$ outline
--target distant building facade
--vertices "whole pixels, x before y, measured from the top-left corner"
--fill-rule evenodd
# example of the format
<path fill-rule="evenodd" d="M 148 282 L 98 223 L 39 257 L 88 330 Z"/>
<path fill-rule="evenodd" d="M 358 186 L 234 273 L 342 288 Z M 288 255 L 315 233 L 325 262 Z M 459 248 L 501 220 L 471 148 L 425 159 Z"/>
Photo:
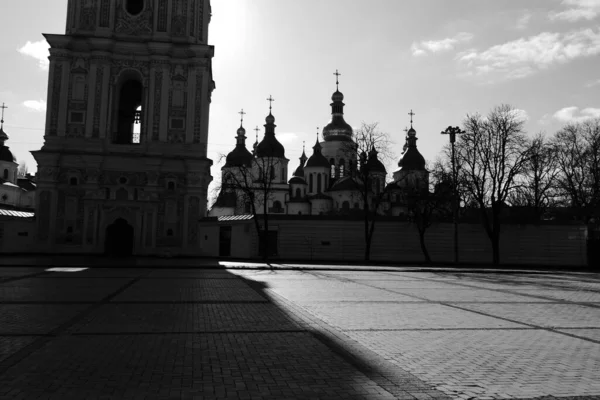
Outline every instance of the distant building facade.
<path fill-rule="evenodd" d="M 154 254 L 162 252 L 186 253 L 196 247 L 199 233 L 196 221 L 206 214 L 207 188 L 212 179 L 210 172 L 211 161 L 206 157 L 211 94 L 215 86 L 212 77 L 212 59 L 215 49 L 208 44 L 208 29 L 211 13 L 209 0 L 170 1 L 164 0 L 68 0 L 66 35 L 45 34 L 50 47 L 50 61 L 45 142 L 41 150 L 32 152 L 38 164 L 36 207 L 36 241 L 43 252 L 106 252 L 118 254 Z"/>
<path fill-rule="evenodd" d="M 4 116 L 0 124 L 0 208 L 5 209 L 31 211 L 35 208 L 35 202 L 36 186 L 35 179 L 31 175 L 19 176 L 19 165 L 16 158 L 5 143 L 10 139 L 4 130 Z"/>
<path fill-rule="evenodd" d="M 310 157 L 303 151 L 300 161 L 291 178 L 287 180 L 288 162 L 283 145 L 277 141 L 275 133 L 275 117 L 270 113 L 266 119 L 264 138 L 254 144 L 254 151 L 250 152 L 246 147 L 246 132 L 242 125 L 238 130 L 236 147 L 227 155 L 226 162 L 222 169 L 222 186 L 216 201 L 209 212 L 209 217 L 250 214 L 251 209 L 248 197 L 241 186 L 252 187 L 256 190 L 256 214 L 264 214 L 265 207 L 268 214 L 306 215 L 347 215 L 364 209 L 364 196 L 360 193 L 364 183 L 358 170 L 366 165 L 369 178 L 369 200 L 382 196 L 378 213 L 397 216 L 408 212 L 404 200 L 406 192 L 416 189 L 429 191 L 429 176 L 424 158 L 417 148 L 416 130 L 411 126 L 407 133 L 405 149 L 398 164 L 399 168 L 393 172 L 393 183 L 386 183 L 387 171 L 380 159 L 376 148 L 367 149 L 358 155 L 354 131 L 344 118 L 344 95 L 337 89 L 332 96 L 332 119 L 322 131 L 322 142 L 317 139 Z M 252 178 L 240 185 L 240 172 L 252 174 Z M 265 190 L 265 179 L 270 179 L 269 189 Z"/>

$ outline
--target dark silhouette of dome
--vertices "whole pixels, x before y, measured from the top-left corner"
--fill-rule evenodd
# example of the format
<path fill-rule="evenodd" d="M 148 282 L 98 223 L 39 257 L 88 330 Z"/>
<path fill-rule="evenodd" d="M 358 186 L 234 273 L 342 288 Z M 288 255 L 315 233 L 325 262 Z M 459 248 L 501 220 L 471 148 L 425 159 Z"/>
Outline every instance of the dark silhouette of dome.
<path fill-rule="evenodd" d="M 4 145 L 5 141 L 9 139 L 8 135 L 4 132 L 3 127 L 4 126 L 0 126 L 0 161 L 11 162 L 16 162 L 16 158 L 12 153 L 7 146 Z"/>
<path fill-rule="evenodd" d="M 373 147 L 369 154 L 369 158 L 367 166 L 368 166 L 368 171 L 372 172 L 388 174 L 385 167 L 381 161 L 379 160 L 377 156 L 378 154 L 377 150 Z"/>
<path fill-rule="evenodd" d="M 274 116 L 270 113 L 266 118 L 265 131 L 265 135 L 262 141 L 257 145 L 255 150 L 256 156 L 260 158 L 264 157 L 285 158 L 285 150 L 282 144 L 276 139 L 275 134 L 275 129 L 276 125 L 274 124 L 275 120 Z"/>
<path fill-rule="evenodd" d="M 313 148 L 313 154 L 308 160 L 305 167 L 323 167 L 329 169 L 330 165 L 329 161 L 322 155 L 321 150 L 322 148 L 318 140 Z"/>
<path fill-rule="evenodd" d="M 323 139 L 326 141 L 352 141 L 353 131 L 352 127 L 349 124 L 345 122 L 343 115 L 344 114 L 343 109 L 345 104 L 343 103 L 344 95 L 338 90 L 332 94 L 332 101 L 331 105 L 332 109 L 332 118 L 328 125 L 323 130 Z"/>
<path fill-rule="evenodd" d="M 233 151 L 228 154 L 226 158 L 226 162 L 225 167 L 240 166 L 250 166 L 253 158 L 253 154 L 249 152 L 245 145 L 245 133 L 246 133 L 245 129 L 241 126 L 237 132 L 237 142 L 236 146 Z"/>
<path fill-rule="evenodd" d="M 418 139 L 416 137 L 416 132 L 412 126 L 408 132 L 407 149 L 402 158 L 399 160 L 398 165 L 402 170 L 425 170 L 425 165 L 426 163 L 424 158 L 418 150 L 417 147 L 416 142 Z"/>

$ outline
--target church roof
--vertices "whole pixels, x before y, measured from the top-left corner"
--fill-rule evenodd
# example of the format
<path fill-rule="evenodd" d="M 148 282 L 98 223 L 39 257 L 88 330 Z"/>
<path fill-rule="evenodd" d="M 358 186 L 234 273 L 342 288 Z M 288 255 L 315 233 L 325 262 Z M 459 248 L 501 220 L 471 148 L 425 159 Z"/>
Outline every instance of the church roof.
<path fill-rule="evenodd" d="M 407 150 L 399 161 L 398 164 L 401 170 L 405 170 L 409 171 L 413 170 L 424 171 L 426 163 L 424 158 L 418 150 L 417 147 L 416 142 L 418 139 L 416 137 L 416 133 L 411 123 L 411 127 L 408 132 L 407 145 Z"/>
<path fill-rule="evenodd" d="M 361 185 L 357 182 L 351 177 L 343 177 L 335 182 L 333 186 L 328 190 L 329 192 L 350 191 L 354 191 L 360 189 Z"/>
<path fill-rule="evenodd" d="M 321 151 L 322 147 L 317 138 L 315 146 L 313 148 L 313 154 L 308 160 L 305 167 L 321 167 L 329 169 L 330 165 L 329 161 L 323 156 Z"/>
<path fill-rule="evenodd" d="M 368 170 L 371 172 L 377 172 L 386 174 L 387 172 L 385 167 L 381 161 L 377 158 L 378 153 L 375 148 L 376 147 L 373 147 L 369 154 L 368 166 Z"/>
<path fill-rule="evenodd" d="M 291 184 L 306 184 L 305 178 L 297 176 L 293 176 L 289 181 L 288 183 Z"/>
<path fill-rule="evenodd" d="M 343 109 L 345 104 L 343 103 L 344 95 L 339 90 L 339 76 L 341 75 L 336 69 L 336 90 L 332 96 L 332 101 L 331 105 L 332 109 L 332 118 L 328 125 L 323 130 L 323 137 L 325 141 L 352 141 L 353 131 L 352 127 L 344 121 L 344 113 Z"/>
<path fill-rule="evenodd" d="M 265 157 L 281 158 L 285 158 L 285 150 L 282 144 L 276 139 L 275 134 L 275 129 L 276 125 L 274 124 L 275 120 L 271 113 L 266 117 L 265 131 L 265 135 L 263 139 L 256 147 L 256 156 L 260 158 Z"/>
<path fill-rule="evenodd" d="M 11 162 L 17 162 L 16 158 L 7 146 L 1 145 L 0 146 L 0 161 Z"/>

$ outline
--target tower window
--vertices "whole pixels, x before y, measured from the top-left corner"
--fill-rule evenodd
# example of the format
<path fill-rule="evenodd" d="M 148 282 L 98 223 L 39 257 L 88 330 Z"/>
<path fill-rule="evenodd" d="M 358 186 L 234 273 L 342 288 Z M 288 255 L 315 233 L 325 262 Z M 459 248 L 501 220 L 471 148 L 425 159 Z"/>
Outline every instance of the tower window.
<path fill-rule="evenodd" d="M 169 181 L 167 185 L 167 189 L 170 191 L 174 191 L 175 189 L 175 183 L 173 181 Z"/>
<path fill-rule="evenodd" d="M 322 178 L 321 174 L 318 174 L 317 177 L 317 193 L 321 193 L 322 191 Z"/>
<path fill-rule="evenodd" d="M 78 184 L 78 179 L 75 177 L 71 177 L 69 181 L 69 184 L 72 186 L 77 186 Z"/>
<path fill-rule="evenodd" d="M 5 169 L 3 173 L 3 178 L 4 180 L 8 180 L 9 173 L 8 169 Z"/>
<path fill-rule="evenodd" d="M 129 80 L 123 84 L 119 93 L 119 102 L 118 117 L 115 136 L 114 137 L 114 143 L 119 144 L 140 144 L 140 137 L 142 118 L 142 84 L 136 80 Z"/>
<path fill-rule="evenodd" d="M 144 1 L 142 0 L 127 0 L 126 3 L 126 9 L 128 13 L 132 15 L 136 15 L 140 14 L 143 10 L 144 6 Z"/>

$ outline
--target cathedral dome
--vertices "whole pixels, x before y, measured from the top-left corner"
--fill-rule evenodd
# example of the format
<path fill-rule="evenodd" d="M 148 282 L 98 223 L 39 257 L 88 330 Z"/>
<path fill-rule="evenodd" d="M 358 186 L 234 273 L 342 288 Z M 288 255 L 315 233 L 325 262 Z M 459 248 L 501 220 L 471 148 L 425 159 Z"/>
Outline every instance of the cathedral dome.
<path fill-rule="evenodd" d="M 344 96 L 339 90 L 335 90 L 337 91 L 333 93 L 332 97 L 332 101 L 335 102 L 339 102 L 344 100 Z"/>
<path fill-rule="evenodd" d="M 426 163 L 424 157 L 420 153 L 415 147 L 409 147 L 403 157 L 398 161 L 398 166 L 404 170 L 425 170 L 425 165 Z"/>
<path fill-rule="evenodd" d="M 234 150 L 228 154 L 226 158 L 226 162 L 225 167 L 235 166 L 249 166 L 254 156 L 247 150 L 245 146 L 237 146 Z"/>
<path fill-rule="evenodd" d="M 321 151 L 322 147 L 318 140 L 313 148 L 314 152 L 308 160 L 305 167 L 323 167 L 329 170 L 330 166 L 329 161 L 323 155 Z"/>
<path fill-rule="evenodd" d="M 285 150 L 282 144 L 276 139 L 274 135 L 265 135 L 264 139 L 260 142 L 256 148 L 256 156 L 260 158 L 264 157 L 285 158 Z"/>
<path fill-rule="evenodd" d="M 380 172 L 386 174 L 387 172 L 385 167 L 381 161 L 377 159 L 371 159 L 373 160 L 369 160 L 368 165 L 369 163 L 369 171 L 372 172 Z"/>
<path fill-rule="evenodd" d="M 0 161 L 11 162 L 16 162 L 16 158 L 9 149 L 9 148 L 4 145 L 5 141 L 9 139 L 7 134 L 4 131 L 2 126 L 0 126 Z"/>
<path fill-rule="evenodd" d="M 0 146 L 0 161 L 11 162 L 17 162 L 16 158 L 9 149 L 8 147 L 4 146 Z"/>
<path fill-rule="evenodd" d="M 353 131 L 352 127 L 346 123 L 342 116 L 334 116 L 331 121 L 323 130 L 323 137 L 325 141 L 352 141 Z"/>

